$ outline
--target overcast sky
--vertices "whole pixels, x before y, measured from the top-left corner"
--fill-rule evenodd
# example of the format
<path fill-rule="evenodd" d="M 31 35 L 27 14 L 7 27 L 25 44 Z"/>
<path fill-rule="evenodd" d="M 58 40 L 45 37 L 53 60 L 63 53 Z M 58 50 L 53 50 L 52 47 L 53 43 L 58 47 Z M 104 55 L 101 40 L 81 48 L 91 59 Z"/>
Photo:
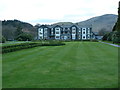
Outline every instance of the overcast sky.
<path fill-rule="evenodd" d="M 50 24 L 58 22 L 77 22 L 85 20 L 93 17 L 102 15 L 107 14 L 117 14 L 117 12 L 118 4 L 119 0 L 0 0 L 0 20 L 11 20 L 15 19 L 30 23 L 34 25 L 37 23 L 42 24 Z"/>

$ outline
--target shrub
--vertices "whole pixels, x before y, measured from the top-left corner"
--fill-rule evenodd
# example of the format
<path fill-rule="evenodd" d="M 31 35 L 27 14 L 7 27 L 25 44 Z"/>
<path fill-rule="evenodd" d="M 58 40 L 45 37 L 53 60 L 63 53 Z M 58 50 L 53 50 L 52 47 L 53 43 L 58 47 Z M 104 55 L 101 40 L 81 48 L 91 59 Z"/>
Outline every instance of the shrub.
<path fill-rule="evenodd" d="M 107 33 L 103 36 L 102 40 L 105 41 L 107 40 L 108 36 L 109 33 Z"/>
<path fill-rule="evenodd" d="M 16 39 L 16 40 L 21 41 L 31 41 L 33 38 L 31 34 L 23 33 L 19 35 L 18 35 Z"/>
<path fill-rule="evenodd" d="M 112 38 L 113 32 L 111 32 L 107 34 L 107 41 L 112 41 Z"/>
<path fill-rule="evenodd" d="M 2 36 L 2 43 L 5 43 L 6 41 L 5 37 Z"/>
<path fill-rule="evenodd" d="M 120 31 L 114 31 L 112 37 L 113 44 L 114 43 L 120 43 Z"/>
<path fill-rule="evenodd" d="M 94 42 L 98 42 L 98 40 L 96 39 L 92 39 L 89 41 Z"/>
<path fill-rule="evenodd" d="M 6 53 L 15 51 L 23 49 L 31 48 L 39 46 L 55 46 L 66 45 L 60 41 L 50 41 L 52 42 L 48 41 L 44 41 L 42 42 L 36 42 L 28 43 L 24 43 L 12 45 L 6 46 L 2 46 L 2 53 Z"/>

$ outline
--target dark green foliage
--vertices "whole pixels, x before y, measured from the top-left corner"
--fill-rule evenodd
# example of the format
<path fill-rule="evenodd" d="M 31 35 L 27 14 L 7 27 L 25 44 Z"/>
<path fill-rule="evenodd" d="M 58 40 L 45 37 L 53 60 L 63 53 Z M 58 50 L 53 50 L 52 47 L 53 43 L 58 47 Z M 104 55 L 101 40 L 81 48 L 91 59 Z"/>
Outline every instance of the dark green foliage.
<path fill-rule="evenodd" d="M 113 31 L 120 31 L 120 1 L 119 1 L 118 14 L 118 18 L 116 23 L 113 28 Z"/>
<path fill-rule="evenodd" d="M 98 42 L 98 40 L 96 39 L 92 39 L 89 41 L 94 42 Z"/>
<path fill-rule="evenodd" d="M 113 32 L 111 32 L 107 34 L 107 41 L 112 41 L 112 38 Z"/>
<path fill-rule="evenodd" d="M 5 43 L 6 41 L 5 37 L 3 35 L 2 37 L 2 43 Z"/>
<path fill-rule="evenodd" d="M 120 31 L 120 1 L 119 1 L 118 14 L 118 19 L 116 25 L 116 31 Z"/>
<path fill-rule="evenodd" d="M 112 30 L 113 31 L 117 30 L 116 29 L 116 22 Z"/>
<path fill-rule="evenodd" d="M 106 41 L 108 37 L 108 33 L 107 33 L 103 36 L 102 40 L 105 41 Z"/>
<path fill-rule="evenodd" d="M 108 40 L 112 40 L 110 39 L 112 38 L 113 43 L 120 43 L 120 0 L 119 2 L 118 14 L 118 18 L 116 23 L 113 28 L 113 32 L 110 33 L 112 33 L 112 37 L 111 34 L 108 38 Z"/>
<path fill-rule="evenodd" d="M 42 42 L 31 42 L 18 44 L 6 46 L 2 46 L 2 53 L 6 53 L 16 51 L 23 49 L 31 48 L 39 46 L 55 46 L 66 45 L 60 41 L 50 41 L 52 42 L 48 41 L 44 42 L 46 41 Z"/>
<path fill-rule="evenodd" d="M 18 35 L 16 39 L 16 40 L 21 41 L 31 41 L 33 38 L 31 34 L 23 33 L 19 35 Z"/>
<path fill-rule="evenodd" d="M 11 45 L 7 46 L 3 46 L 2 49 L 2 53 L 6 53 L 15 51 L 19 50 L 24 49 L 35 47 L 40 45 L 42 44 L 36 43 L 20 43 L 22 44 Z"/>
<path fill-rule="evenodd" d="M 16 37 L 23 33 L 22 28 L 21 26 L 18 26 L 15 33 Z"/>
<path fill-rule="evenodd" d="M 37 29 L 33 26 L 31 24 L 27 23 L 17 20 L 5 20 L 3 21 L 2 22 L 2 34 L 6 39 L 7 40 L 13 40 L 18 36 L 19 32 L 16 31 L 19 31 L 21 28 L 23 33 L 24 32 L 34 35 L 32 36 L 35 36 L 37 35 Z"/>
<path fill-rule="evenodd" d="M 0 36 L 0 43 L 5 43 L 6 41 L 6 40 L 4 36 Z"/>
<path fill-rule="evenodd" d="M 109 32 L 111 33 L 107 33 L 103 36 L 102 40 L 105 41 L 112 41 L 112 38 L 113 32 Z"/>
<path fill-rule="evenodd" d="M 120 43 L 120 31 L 114 31 L 112 37 L 113 44 L 114 43 Z"/>

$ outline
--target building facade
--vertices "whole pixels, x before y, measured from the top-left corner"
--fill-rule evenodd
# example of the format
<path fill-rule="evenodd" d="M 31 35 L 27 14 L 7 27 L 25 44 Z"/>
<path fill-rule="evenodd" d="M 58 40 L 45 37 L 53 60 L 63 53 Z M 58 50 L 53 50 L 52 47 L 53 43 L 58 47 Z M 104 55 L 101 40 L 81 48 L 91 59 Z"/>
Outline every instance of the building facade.
<path fill-rule="evenodd" d="M 49 39 L 56 40 L 84 40 L 95 39 L 95 35 L 94 34 L 92 31 L 92 27 L 83 27 L 76 25 L 41 25 L 38 29 L 38 39 L 41 40 L 51 40 Z"/>

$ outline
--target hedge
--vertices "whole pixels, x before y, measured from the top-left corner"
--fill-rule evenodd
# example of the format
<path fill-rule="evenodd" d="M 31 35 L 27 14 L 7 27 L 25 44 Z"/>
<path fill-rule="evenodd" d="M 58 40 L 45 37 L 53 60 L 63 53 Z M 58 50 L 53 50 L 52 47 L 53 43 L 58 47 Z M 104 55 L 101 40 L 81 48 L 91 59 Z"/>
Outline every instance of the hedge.
<path fill-rule="evenodd" d="M 2 46 L 2 53 L 6 53 L 16 51 L 23 49 L 31 48 L 39 46 L 55 46 L 66 45 L 63 43 L 58 42 L 60 43 L 56 42 L 52 43 L 49 42 L 41 43 L 36 42 L 38 43 L 24 43 L 13 45 L 6 46 Z"/>

